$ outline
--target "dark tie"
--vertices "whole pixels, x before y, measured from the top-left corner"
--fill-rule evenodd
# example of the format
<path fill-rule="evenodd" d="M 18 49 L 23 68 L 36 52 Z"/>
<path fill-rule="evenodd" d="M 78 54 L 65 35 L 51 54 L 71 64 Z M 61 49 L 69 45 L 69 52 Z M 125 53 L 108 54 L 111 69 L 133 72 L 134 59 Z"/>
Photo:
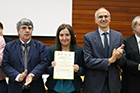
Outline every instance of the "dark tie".
<path fill-rule="evenodd" d="M 107 34 L 109 33 L 106 33 L 108 32 L 104 33 L 104 45 L 105 57 L 106 59 L 108 56 L 108 49 L 109 51 L 108 41 Z"/>
<path fill-rule="evenodd" d="M 27 67 L 27 43 L 24 43 L 24 68 L 26 71 Z"/>

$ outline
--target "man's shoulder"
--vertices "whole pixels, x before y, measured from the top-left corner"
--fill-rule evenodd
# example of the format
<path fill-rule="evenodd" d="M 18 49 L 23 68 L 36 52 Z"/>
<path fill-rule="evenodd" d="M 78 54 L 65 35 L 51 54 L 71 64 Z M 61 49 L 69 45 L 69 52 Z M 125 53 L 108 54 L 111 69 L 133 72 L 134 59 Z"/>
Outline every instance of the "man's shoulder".
<path fill-rule="evenodd" d="M 6 45 L 12 45 L 17 43 L 18 42 L 18 38 L 17 40 L 13 40 L 13 41 L 7 43 Z"/>
<path fill-rule="evenodd" d="M 32 39 L 32 42 L 35 44 L 46 45 L 42 42 L 37 40 Z"/>
<path fill-rule="evenodd" d="M 3 36 L 5 40 L 6 43 L 10 42 L 11 40 L 12 42 L 12 39 L 8 37 Z"/>
<path fill-rule="evenodd" d="M 94 36 L 92 35 L 97 34 L 97 30 L 93 31 L 92 31 L 85 34 L 84 36 L 89 36 L 87 37 L 92 36 Z"/>
<path fill-rule="evenodd" d="M 6 44 L 5 48 L 10 49 L 11 49 L 18 45 L 18 39 L 16 40 L 14 40 L 10 42 L 6 43 Z"/>
<path fill-rule="evenodd" d="M 127 37 L 123 38 L 123 40 L 128 41 L 135 38 L 135 35 L 134 35 Z"/>
<path fill-rule="evenodd" d="M 116 34 L 121 35 L 123 34 L 118 31 L 110 29 L 111 33 L 115 33 Z"/>

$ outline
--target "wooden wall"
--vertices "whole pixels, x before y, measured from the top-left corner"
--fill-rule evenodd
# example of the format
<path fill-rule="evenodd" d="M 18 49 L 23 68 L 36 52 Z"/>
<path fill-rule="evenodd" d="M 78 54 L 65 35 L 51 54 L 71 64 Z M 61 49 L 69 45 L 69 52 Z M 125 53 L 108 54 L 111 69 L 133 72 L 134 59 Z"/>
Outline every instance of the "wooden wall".
<path fill-rule="evenodd" d="M 140 15 L 140 0 L 73 0 L 73 4 L 72 21 L 72 25 L 74 29 L 76 36 L 76 40 L 78 45 L 83 46 L 83 36 L 87 33 L 93 31 L 97 29 L 97 25 L 94 22 L 94 14 L 97 9 L 101 7 L 104 7 L 110 11 L 111 15 L 111 19 L 110 28 L 118 31 L 122 33 L 123 35 L 123 37 L 125 37 L 129 36 L 133 34 L 131 26 L 131 23 L 134 17 Z M 46 46 L 50 46 L 55 44 L 55 37 L 34 37 L 32 38 L 44 42 Z M 19 38 L 13 36 L 11 37 L 13 40 Z"/>

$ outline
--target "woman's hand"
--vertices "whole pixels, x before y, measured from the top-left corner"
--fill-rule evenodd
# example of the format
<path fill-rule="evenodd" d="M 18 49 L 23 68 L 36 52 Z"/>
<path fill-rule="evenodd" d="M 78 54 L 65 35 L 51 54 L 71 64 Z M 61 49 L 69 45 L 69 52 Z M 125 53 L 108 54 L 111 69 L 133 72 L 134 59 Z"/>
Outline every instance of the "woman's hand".
<path fill-rule="evenodd" d="M 74 72 L 78 72 L 79 68 L 80 67 L 76 64 L 72 66 L 74 67 Z"/>
<path fill-rule="evenodd" d="M 53 61 L 51 64 L 53 68 L 56 66 L 56 61 Z"/>

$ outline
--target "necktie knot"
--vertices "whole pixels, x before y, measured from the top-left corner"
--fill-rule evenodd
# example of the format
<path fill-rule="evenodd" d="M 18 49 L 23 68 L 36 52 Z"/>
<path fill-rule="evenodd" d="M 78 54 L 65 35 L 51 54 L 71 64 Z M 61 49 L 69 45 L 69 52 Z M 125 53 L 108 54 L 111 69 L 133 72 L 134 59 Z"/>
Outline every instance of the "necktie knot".
<path fill-rule="evenodd" d="M 27 45 L 27 43 L 24 43 L 23 46 L 26 47 Z"/>
<path fill-rule="evenodd" d="M 24 46 L 24 50 L 27 50 L 27 43 L 24 43 L 23 46 Z"/>
<path fill-rule="evenodd" d="M 103 36 L 107 36 L 108 33 L 106 32 L 102 33 L 105 35 Z"/>

